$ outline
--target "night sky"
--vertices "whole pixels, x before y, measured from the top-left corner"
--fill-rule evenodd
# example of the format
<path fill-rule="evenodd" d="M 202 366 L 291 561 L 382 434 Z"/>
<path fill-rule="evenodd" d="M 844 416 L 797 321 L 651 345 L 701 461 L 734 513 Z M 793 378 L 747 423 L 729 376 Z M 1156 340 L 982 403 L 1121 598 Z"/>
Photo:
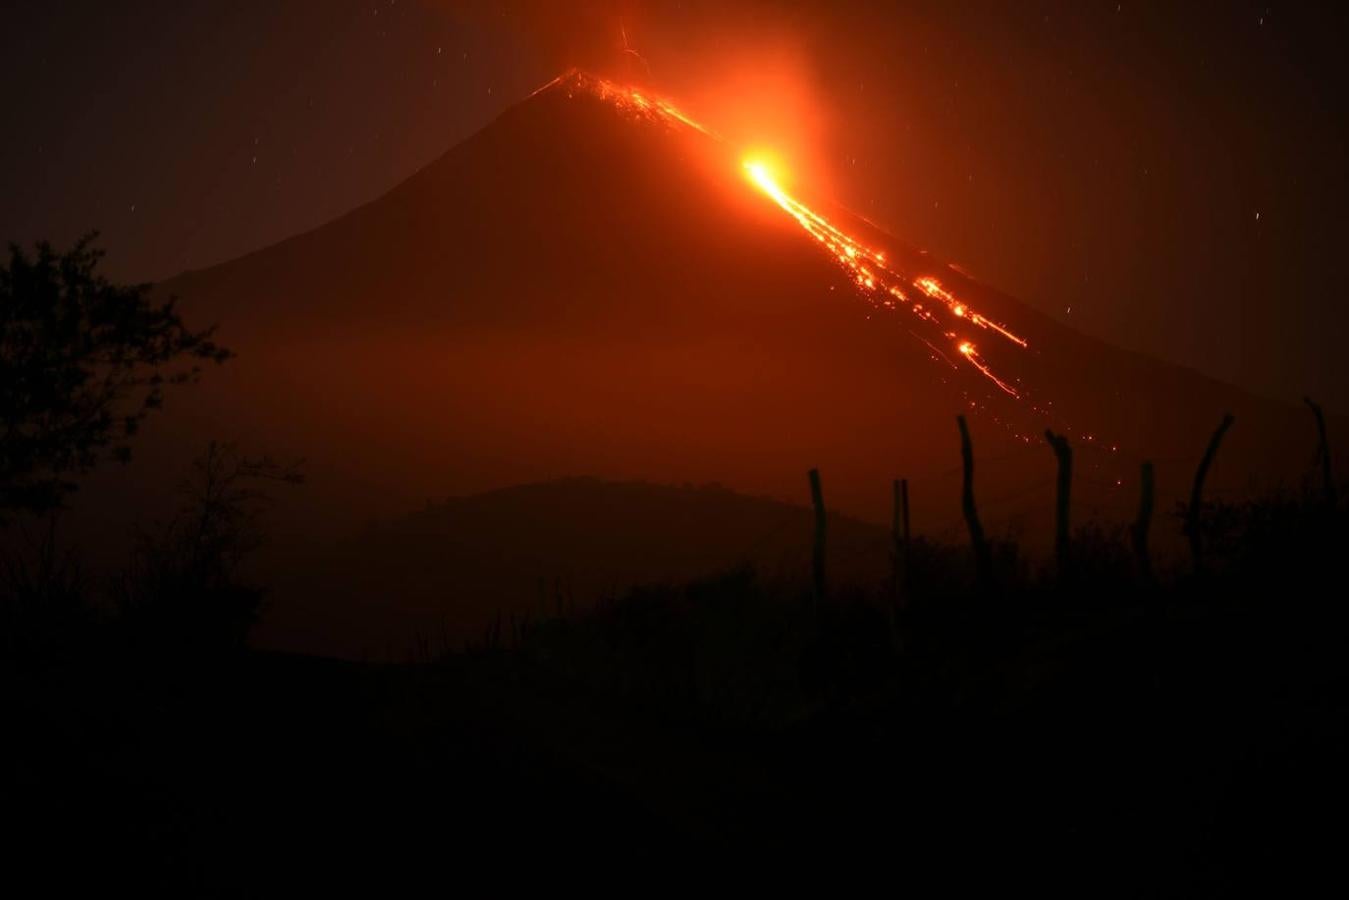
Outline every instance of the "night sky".
<path fill-rule="evenodd" d="M 779 147 L 805 180 L 912 243 L 961 262 L 974 275 L 1089 333 L 1288 401 L 1310 391 L 1337 412 L 1349 412 L 1349 361 L 1341 348 L 1349 321 L 1339 273 L 1346 235 L 1346 13 L 1311 4 L 1079 2 L 861 3 L 458 3 L 421 0 L 255 2 L 51 2 L 6 4 L 0 36 L 0 75 L 7 87 L 0 157 L 0 239 L 69 241 L 88 228 L 101 229 L 113 275 L 144 281 L 219 262 L 322 223 L 384 192 L 571 64 L 644 79 L 728 135 Z M 643 61 L 621 51 L 623 32 Z"/>

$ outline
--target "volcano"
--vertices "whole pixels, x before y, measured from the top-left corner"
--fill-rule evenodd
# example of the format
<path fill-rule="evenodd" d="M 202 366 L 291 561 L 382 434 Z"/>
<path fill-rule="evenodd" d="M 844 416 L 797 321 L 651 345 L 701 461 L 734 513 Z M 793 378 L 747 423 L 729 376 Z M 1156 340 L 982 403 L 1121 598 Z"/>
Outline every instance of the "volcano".
<path fill-rule="evenodd" d="M 820 468 L 829 506 L 874 522 L 887 519 L 891 478 L 909 478 L 915 530 L 937 538 L 960 539 L 960 461 L 956 414 L 968 415 L 974 435 L 979 499 L 986 526 L 1030 540 L 1047 533 L 1055 472 L 1044 429 L 1067 434 L 1077 450 L 1074 516 L 1125 520 L 1134 513 L 1139 462 L 1156 461 L 1160 502 L 1181 498 L 1212 429 L 1226 411 L 1237 419 L 1210 478 L 1216 492 L 1284 482 L 1303 473 L 1316 445 L 1306 411 L 1263 400 L 1190 371 L 1086 337 L 821 198 L 786 192 L 770 172 L 671 102 L 574 71 L 549 84 L 386 194 L 331 223 L 236 260 L 173 278 L 156 289 L 177 297 L 191 321 L 213 321 L 238 358 L 174 401 L 140 467 L 188 458 L 209 437 L 309 459 L 310 478 L 285 530 L 341 532 L 363 520 L 396 515 L 445 497 L 576 476 L 672 484 L 717 482 L 746 493 L 803 503 L 807 468 Z"/>
<path fill-rule="evenodd" d="M 580 474 L 693 482 L 715 480 L 753 491 L 799 499 L 805 468 L 821 467 L 832 504 L 874 515 L 883 511 L 890 477 L 908 476 L 920 502 L 955 509 L 930 481 L 957 465 L 955 413 L 971 412 L 980 458 L 1028 455 L 1042 474 L 1051 456 L 1039 437 L 1047 426 L 1070 435 L 1099 480 L 1131 483 L 1138 461 L 1148 457 L 1183 484 L 1219 416 L 1231 410 L 1239 420 L 1216 475 L 1284 474 L 1279 449 L 1295 443 L 1302 464 L 1314 443 L 1305 413 L 1268 403 L 1198 375 L 1085 337 L 840 210 L 827 208 L 830 221 L 910 276 L 907 308 L 886 309 L 860 292 L 855 275 L 747 177 L 742 156 L 665 103 L 575 72 L 544 88 L 384 196 L 329 224 L 232 262 L 179 276 L 160 286 L 195 317 L 220 323 L 220 337 L 241 354 L 194 395 L 187 417 L 305 453 L 315 464 L 377 488 L 379 496 L 416 498 Z M 1015 338 L 972 326 L 957 333 L 948 326 L 966 306 Z M 971 340 L 1012 396 L 960 355 Z M 924 305 L 943 319 L 927 330 L 911 307 Z M 1001 465 L 981 467 L 980 478 L 995 493 Z"/>

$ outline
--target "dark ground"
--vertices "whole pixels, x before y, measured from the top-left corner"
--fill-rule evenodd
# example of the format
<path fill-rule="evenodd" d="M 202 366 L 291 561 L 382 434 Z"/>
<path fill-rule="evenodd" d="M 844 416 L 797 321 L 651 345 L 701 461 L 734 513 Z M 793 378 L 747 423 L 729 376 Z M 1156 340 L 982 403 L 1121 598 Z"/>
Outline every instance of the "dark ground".
<path fill-rule="evenodd" d="M 682 586 L 651 588 L 562 619 L 501 625 L 475 646 L 396 666 L 154 643 L 117 621 L 89 625 L 36 661 L 16 655 L 6 674 L 8 868 L 55 893 L 66 881 L 129 885 L 181 895 L 446 888 L 467 884 L 567 884 L 646 891 L 686 881 L 708 887 L 732 871 L 758 885 L 813 881 L 932 888 L 1062 889 L 1089 895 L 1194 896 L 1329 885 L 1340 880 L 1349 787 L 1349 677 L 1339 588 L 1345 517 L 1313 505 L 1273 502 L 1214 516 L 1207 574 L 1172 573 L 1156 588 L 1120 572 L 1129 559 L 1080 537 L 1077 573 L 1059 580 L 1005 562 L 992 589 L 974 589 L 960 548 L 914 547 L 904 610 L 893 615 L 883 592 L 838 592 L 821 607 L 793 585 L 768 583 L 745 570 Z"/>

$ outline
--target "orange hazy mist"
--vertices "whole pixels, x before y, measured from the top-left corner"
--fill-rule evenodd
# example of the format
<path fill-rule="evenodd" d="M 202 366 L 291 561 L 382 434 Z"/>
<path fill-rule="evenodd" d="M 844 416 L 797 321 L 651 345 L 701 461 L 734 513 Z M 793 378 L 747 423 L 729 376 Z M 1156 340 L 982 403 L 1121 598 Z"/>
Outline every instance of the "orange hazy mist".
<path fill-rule="evenodd" d="M 747 149 L 756 159 L 771 165 L 776 177 L 809 186 L 814 194 L 832 194 L 831 174 L 834 169 L 823 152 L 830 124 L 829 106 L 813 78 L 806 54 L 785 40 L 766 40 L 745 46 L 725 48 L 725 53 L 699 68 L 696 75 L 678 87 L 680 99 L 704 121 L 709 122 L 735 146 Z"/>

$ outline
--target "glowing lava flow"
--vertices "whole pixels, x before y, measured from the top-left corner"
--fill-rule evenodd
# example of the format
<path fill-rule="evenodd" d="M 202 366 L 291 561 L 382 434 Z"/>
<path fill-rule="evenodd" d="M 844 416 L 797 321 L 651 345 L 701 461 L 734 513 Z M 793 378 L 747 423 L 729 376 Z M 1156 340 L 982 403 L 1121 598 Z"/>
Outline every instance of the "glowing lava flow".
<path fill-rule="evenodd" d="M 928 296 L 940 299 L 946 303 L 956 317 L 965 318 L 981 328 L 990 329 L 1023 348 L 1028 346 L 1027 342 L 1000 325 L 970 310 L 947 291 L 934 277 L 921 277 L 913 283 Z"/>
<path fill-rule="evenodd" d="M 1004 326 L 969 308 L 932 276 L 909 278 L 893 270 L 882 252 L 871 249 L 786 192 L 763 163 L 751 160 L 743 164 L 750 180 L 788 214 L 846 270 L 862 295 L 877 307 L 896 311 L 902 305 L 950 341 L 962 359 L 1007 394 L 1020 399 L 1020 391 L 998 376 L 967 335 L 955 330 L 966 325 L 989 331 L 1023 349 L 1028 343 Z M 630 87 L 624 87 L 574 69 L 539 89 L 538 93 L 558 85 L 572 95 L 580 91 L 598 97 L 628 115 L 673 127 L 684 125 L 721 142 L 720 137 L 676 108 L 673 104 Z M 950 320 L 944 321 L 933 309 L 908 293 L 910 287 L 946 310 Z"/>
<path fill-rule="evenodd" d="M 938 317 L 920 302 L 913 302 L 901 285 L 905 279 L 887 266 L 884 254 L 866 247 L 782 189 L 766 166 L 756 161 L 747 161 L 744 165 L 750 180 L 798 222 L 804 230 L 821 243 L 850 275 L 858 288 L 877 304 L 888 309 L 896 309 L 899 303 L 907 304 L 912 311 L 926 322 L 943 327 Z M 972 310 L 943 287 L 935 278 L 924 276 L 910 281 L 912 286 L 945 306 L 952 317 L 993 332 L 1024 349 L 1028 343 L 1003 326 Z M 943 333 L 955 342 L 959 355 L 1003 391 L 1015 398 L 1021 394 L 1011 385 L 997 376 L 970 341 L 950 330 Z"/>

